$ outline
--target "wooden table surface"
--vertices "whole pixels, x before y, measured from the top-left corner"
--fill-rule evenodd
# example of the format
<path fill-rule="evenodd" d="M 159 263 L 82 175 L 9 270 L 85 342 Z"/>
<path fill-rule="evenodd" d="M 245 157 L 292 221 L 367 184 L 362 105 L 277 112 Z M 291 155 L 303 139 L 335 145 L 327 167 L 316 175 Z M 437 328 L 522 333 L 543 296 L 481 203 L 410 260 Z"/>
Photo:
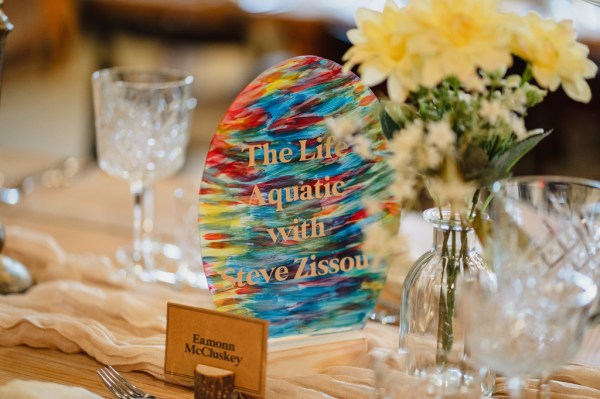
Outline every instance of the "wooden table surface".
<path fill-rule="evenodd" d="M 78 253 L 87 252 L 97 254 L 112 255 L 118 247 L 131 241 L 131 200 L 126 182 L 105 175 L 93 164 L 86 174 L 67 188 L 41 188 L 33 192 L 21 203 L 13 206 L 0 204 L 0 221 L 9 226 L 16 225 L 34 229 L 51 234 L 66 251 Z M 67 354 L 54 350 L 19 347 L 0 347 L 0 385 L 14 379 L 33 379 L 83 387 L 106 398 L 113 398 L 94 372 L 103 365 L 84 354 Z M 156 188 L 157 222 L 159 232 L 166 234 L 174 222 L 173 190 L 180 186 L 194 195 L 198 188 L 205 151 L 196 149 L 188 157 L 189 161 L 183 171 L 175 177 L 158 183 Z M 6 153 L 0 150 L 0 172 L 4 173 L 6 182 L 17 181 L 27 174 L 50 164 L 52 160 L 43 157 Z M 164 399 L 193 397 L 192 390 L 163 382 L 143 373 L 136 372 L 123 374 L 140 388 L 145 389 Z M 576 361 L 600 367 L 600 327 L 589 332 Z M 390 326 L 379 326 L 375 328 L 397 329 Z M 390 336 L 396 336 L 395 329 Z"/>

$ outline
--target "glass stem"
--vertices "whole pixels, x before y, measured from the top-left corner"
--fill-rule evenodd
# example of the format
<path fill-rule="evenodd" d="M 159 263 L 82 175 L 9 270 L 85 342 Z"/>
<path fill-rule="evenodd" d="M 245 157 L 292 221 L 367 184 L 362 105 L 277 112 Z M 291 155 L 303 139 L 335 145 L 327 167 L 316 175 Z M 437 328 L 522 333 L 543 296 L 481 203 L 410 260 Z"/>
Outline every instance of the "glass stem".
<path fill-rule="evenodd" d="M 538 387 L 537 398 L 540 399 L 550 399 L 551 397 L 550 382 L 550 378 L 547 376 L 543 376 L 539 379 L 538 383 Z"/>
<path fill-rule="evenodd" d="M 143 250 L 145 266 L 146 271 L 150 271 L 154 269 L 154 258 L 153 254 L 154 238 L 154 193 L 153 186 L 148 186 L 144 186 L 143 203 L 142 237 L 143 245 Z"/>
<path fill-rule="evenodd" d="M 513 378 L 508 379 L 508 388 L 512 399 L 521 399 L 523 396 L 524 382 L 522 378 L 517 377 L 513 377 Z"/>
<path fill-rule="evenodd" d="M 142 180 L 135 180 L 130 183 L 130 190 L 134 200 L 133 209 L 133 247 L 132 258 L 134 265 L 132 271 L 137 274 L 147 273 L 152 270 L 152 238 L 151 236 L 153 228 L 152 191 L 147 188 Z"/>

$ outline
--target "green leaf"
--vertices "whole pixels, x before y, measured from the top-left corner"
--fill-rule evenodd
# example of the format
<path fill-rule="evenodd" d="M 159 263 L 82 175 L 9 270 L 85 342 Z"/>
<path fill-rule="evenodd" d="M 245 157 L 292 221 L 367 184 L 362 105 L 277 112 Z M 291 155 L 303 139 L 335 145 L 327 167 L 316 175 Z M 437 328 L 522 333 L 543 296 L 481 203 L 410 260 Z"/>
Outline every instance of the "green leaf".
<path fill-rule="evenodd" d="M 491 166 L 496 169 L 505 172 L 509 172 L 519 160 L 531 150 L 545 138 L 550 135 L 552 131 L 545 132 L 534 134 L 510 147 L 505 151 L 499 154 L 491 160 Z"/>
<path fill-rule="evenodd" d="M 508 177 L 511 175 L 506 171 L 502 170 L 492 167 L 488 167 L 479 171 L 478 175 L 471 179 L 476 181 L 479 187 L 486 187 L 492 184 L 494 182 Z"/>
<path fill-rule="evenodd" d="M 385 109 L 383 109 L 380 117 L 382 129 L 384 136 L 389 140 L 391 140 L 395 132 L 401 128 L 401 127 L 388 113 Z"/>
<path fill-rule="evenodd" d="M 461 168 L 463 174 L 468 181 L 476 177 L 483 170 L 487 168 L 489 163 L 489 159 L 487 155 L 483 149 L 475 145 L 468 145 L 462 156 Z"/>
<path fill-rule="evenodd" d="M 462 156 L 462 159 L 460 165 L 463 176 L 466 181 L 475 181 L 479 187 L 484 187 L 502 178 L 508 177 L 507 173 L 503 170 L 499 170 L 493 165 L 491 163 L 485 151 L 476 145 L 469 145 Z"/>

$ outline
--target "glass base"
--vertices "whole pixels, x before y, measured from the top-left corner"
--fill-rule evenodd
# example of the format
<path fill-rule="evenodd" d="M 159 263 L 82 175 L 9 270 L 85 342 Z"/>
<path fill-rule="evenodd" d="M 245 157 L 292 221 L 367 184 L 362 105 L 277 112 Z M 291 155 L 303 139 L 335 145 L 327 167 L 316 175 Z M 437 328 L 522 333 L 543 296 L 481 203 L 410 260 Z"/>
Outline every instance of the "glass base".
<path fill-rule="evenodd" d="M 141 262 L 133 258 L 133 250 L 132 246 L 127 246 L 119 248 L 116 253 L 116 258 L 119 264 L 123 266 L 127 273 L 134 276 L 140 280 L 146 282 L 153 282 L 162 283 L 176 287 L 190 286 L 196 288 L 205 289 L 209 288 L 204 274 L 201 261 L 199 256 L 193 257 L 186 257 L 180 247 L 173 243 L 153 241 L 145 258 L 149 262 Z"/>
<path fill-rule="evenodd" d="M 416 376 L 427 380 L 427 394 L 439 397 L 455 397 L 466 396 L 470 392 L 476 391 L 478 383 L 475 376 L 464 372 L 460 368 L 449 365 L 445 367 L 433 367 L 423 370 L 417 371 Z"/>
<path fill-rule="evenodd" d="M 445 366 L 436 366 L 423 370 L 418 371 L 416 376 L 425 379 L 427 383 L 428 394 L 438 397 L 457 397 L 466 396 L 475 392 L 480 392 L 477 397 L 491 397 L 495 386 L 495 375 L 486 368 L 478 371 L 474 369 L 465 369 L 458 365 L 449 364 Z"/>
<path fill-rule="evenodd" d="M 375 354 L 374 361 L 374 367 L 376 380 L 377 398 L 386 399 L 406 398 L 467 399 L 480 399 L 491 394 L 494 388 L 494 384 L 489 385 L 489 372 L 455 354 L 450 354 L 445 364 L 439 364 L 434 352 L 424 349 L 416 349 L 412 351 L 392 350 L 384 350 Z"/>

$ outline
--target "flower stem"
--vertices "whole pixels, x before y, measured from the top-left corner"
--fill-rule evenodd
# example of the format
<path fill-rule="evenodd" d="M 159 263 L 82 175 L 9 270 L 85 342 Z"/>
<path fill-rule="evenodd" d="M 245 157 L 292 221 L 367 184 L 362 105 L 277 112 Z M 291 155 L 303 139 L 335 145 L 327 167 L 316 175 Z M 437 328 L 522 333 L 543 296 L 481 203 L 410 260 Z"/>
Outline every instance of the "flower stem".
<path fill-rule="evenodd" d="M 450 228 L 443 233 L 442 254 L 442 272 L 440 286 L 438 310 L 439 318 L 438 323 L 437 350 L 436 359 L 439 364 L 445 364 L 447 360 L 447 355 L 452 349 L 454 341 L 453 321 L 455 308 L 456 284 L 459 274 L 464 271 L 461 269 L 467 265 L 468 249 L 469 245 L 468 240 L 468 233 L 469 223 L 474 217 L 481 190 L 477 189 L 472 198 L 473 202 L 466 220 L 461 220 L 461 229 L 453 225 L 456 221 L 451 219 L 455 216 L 452 209 L 450 213 Z M 440 217 L 443 217 L 443 212 L 439 207 Z"/>
<path fill-rule="evenodd" d="M 447 230 L 443 232 L 442 257 L 442 271 L 440 285 L 438 309 L 438 321 L 437 342 L 436 363 L 441 364 L 445 364 L 447 360 L 448 335 L 452 336 L 452 322 L 448 318 L 448 308 L 446 298 L 444 294 L 444 276 L 447 281 L 447 276 L 450 266 L 450 258 L 448 248 L 448 242 L 451 230 Z"/>
<path fill-rule="evenodd" d="M 475 211 L 478 203 L 481 191 L 481 189 L 477 189 L 474 194 L 472 198 L 472 202 L 470 211 L 468 215 L 468 219 L 469 221 L 472 220 L 475 215 Z"/>

